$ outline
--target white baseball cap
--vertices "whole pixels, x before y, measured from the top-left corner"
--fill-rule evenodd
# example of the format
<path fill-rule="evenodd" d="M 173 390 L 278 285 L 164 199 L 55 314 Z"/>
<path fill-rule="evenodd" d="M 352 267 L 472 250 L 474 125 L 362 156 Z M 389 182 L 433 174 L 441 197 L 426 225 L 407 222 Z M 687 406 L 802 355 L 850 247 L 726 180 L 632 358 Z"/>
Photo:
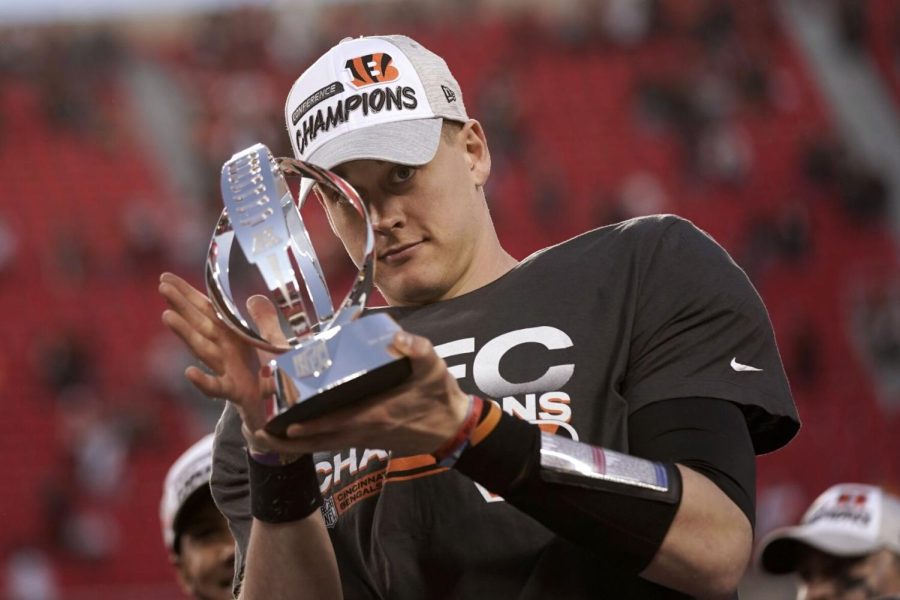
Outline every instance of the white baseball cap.
<path fill-rule="evenodd" d="M 765 571 L 775 574 L 792 573 L 797 568 L 798 550 L 805 545 L 831 555 L 848 557 L 865 555 L 883 549 L 889 549 L 900 554 L 900 499 L 886 493 L 881 488 L 864 484 L 844 483 L 833 486 L 820 495 L 805 513 L 800 525 L 776 529 L 765 537 L 761 544 L 760 565 Z"/>
<path fill-rule="evenodd" d="M 160 507 L 160 516 L 164 541 L 167 549 L 175 552 L 179 533 L 178 518 L 181 510 L 189 498 L 202 489 L 208 490 L 212 466 L 213 434 L 208 434 L 190 447 L 171 466 L 164 480 L 163 491 Z"/>
<path fill-rule="evenodd" d="M 328 169 L 350 160 L 373 159 L 414 166 L 425 164 L 433 158 L 438 146 L 443 118 L 464 123 L 468 120 L 461 90 L 444 60 L 408 37 L 397 35 L 345 38 L 325 53 L 296 80 L 289 93 L 285 107 L 285 117 L 295 157 Z"/>

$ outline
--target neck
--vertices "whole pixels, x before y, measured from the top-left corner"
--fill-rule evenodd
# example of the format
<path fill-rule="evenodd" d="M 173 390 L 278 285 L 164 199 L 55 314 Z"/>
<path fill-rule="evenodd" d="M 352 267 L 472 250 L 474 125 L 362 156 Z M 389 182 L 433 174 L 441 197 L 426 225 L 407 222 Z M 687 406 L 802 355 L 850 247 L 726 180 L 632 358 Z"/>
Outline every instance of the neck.
<path fill-rule="evenodd" d="M 481 214 L 475 217 L 476 222 L 480 222 L 480 234 L 475 242 L 476 249 L 471 258 L 467 269 L 455 284 L 445 291 L 438 300 L 446 300 L 466 294 L 493 282 L 512 270 L 519 263 L 516 259 L 506 252 L 499 241 L 486 200 L 482 193 L 480 205 Z"/>
<path fill-rule="evenodd" d="M 518 263 L 500 244 L 493 229 L 490 229 L 493 238 L 486 248 L 472 264 L 470 270 L 460 282 L 448 291 L 442 299 L 447 299 L 468 293 L 491 283 L 503 276 L 515 267 Z"/>

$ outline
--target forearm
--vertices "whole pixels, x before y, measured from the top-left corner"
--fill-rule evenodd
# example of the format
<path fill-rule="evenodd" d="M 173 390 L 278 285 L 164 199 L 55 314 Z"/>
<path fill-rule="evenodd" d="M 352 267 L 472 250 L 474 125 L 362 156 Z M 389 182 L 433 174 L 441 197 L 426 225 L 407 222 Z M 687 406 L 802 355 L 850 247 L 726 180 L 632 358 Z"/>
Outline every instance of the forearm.
<path fill-rule="evenodd" d="M 662 544 L 651 562 L 641 575 L 648 580 L 703 598 L 731 597 L 750 559 L 752 543 L 752 529 L 746 515 L 715 485 L 702 475 L 679 464 L 683 482 L 682 500 L 673 522 Z"/>
<path fill-rule="evenodd" d="M 301 520 L 284 523 L 269 523 L 254 519 L 251 531 L 241 595 L 241 600 L 274 599 L 333 599 L 342 597 L 338 567 L 327 531 L 319 510 Z"/>
<path fill-rule="evenodd" d="M 273 453 L 250 453 L 247 459 L 250 488 L 250 511 L 253 517 L 247 551 L 241 598 L 246 600 L 293 599 L 299 598 L 328 599 L 341 598 L 341 586 L 335 554 L 319 508 L 322 502 L 312 456 L 287 457 Z"/>
<path fill-rule="evenodd" d="M 540 474 L 540 433 L 538 428 L 504 414 L 500 422 L 489 435 L 464 453 L 457 465 L 458 470 L 478 481 L 561 536 L 585 548 L 606 562 L 641 575 L 654 582 L 698 596 L 714 596 L 731 583 L 734 564 L 727 561 L 749 549 L 749 535 L 745 545 L 733 531 L 746 524 L 746 519 L 724 494 L 716 497 L 704 484 L 716 489 L 714 485 L 698 474 L 670 463 L 664 466 L 672 493 L 681 485 L 680 504 L 673 503 L 671 495 L 632 497 L 623 488 L 620 492 L 585 488 L 581 486 L 546 482 Z M 733 507 L 740 519 L 733 520 L 728 506 Z"/>

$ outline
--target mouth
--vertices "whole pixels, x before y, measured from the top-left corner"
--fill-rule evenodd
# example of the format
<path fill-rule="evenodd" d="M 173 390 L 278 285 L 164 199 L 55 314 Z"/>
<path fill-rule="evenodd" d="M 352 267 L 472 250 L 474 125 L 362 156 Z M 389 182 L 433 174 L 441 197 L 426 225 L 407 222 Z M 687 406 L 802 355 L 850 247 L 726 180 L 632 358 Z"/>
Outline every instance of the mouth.
<path fill-rule="evenodd" d="M 415 251 L 425 240 L 419 240 L 419 241 L 402 244 L 397 244 L 386 249 L 377 255 L 378 261 L 383 261 L 389 264 L 401 261 L 411 256 Z"/>

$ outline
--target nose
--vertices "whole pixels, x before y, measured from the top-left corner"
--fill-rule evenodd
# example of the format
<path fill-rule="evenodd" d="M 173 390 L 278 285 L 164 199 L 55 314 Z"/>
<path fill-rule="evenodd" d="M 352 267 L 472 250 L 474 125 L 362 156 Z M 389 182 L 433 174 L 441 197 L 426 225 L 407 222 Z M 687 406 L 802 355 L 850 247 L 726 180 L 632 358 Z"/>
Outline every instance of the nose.
<path fill-rule="evenodd" d="M 840 597 L 834 585 L 826 579 L 817 579 L 808 582 L 801 588 L 801 592 L 798 596 L 798 600 L 834 600 Z"/>
<path fill-rule="evenodd" d="M 373 229 L 376 233 L 387 234 L 404 226 L 406 222 L 406 217 L 402 205 L 402 201 L 395 196 L 384 194 L 386 195 L 370 196 L 366 198 L 366 204 Z"/>

